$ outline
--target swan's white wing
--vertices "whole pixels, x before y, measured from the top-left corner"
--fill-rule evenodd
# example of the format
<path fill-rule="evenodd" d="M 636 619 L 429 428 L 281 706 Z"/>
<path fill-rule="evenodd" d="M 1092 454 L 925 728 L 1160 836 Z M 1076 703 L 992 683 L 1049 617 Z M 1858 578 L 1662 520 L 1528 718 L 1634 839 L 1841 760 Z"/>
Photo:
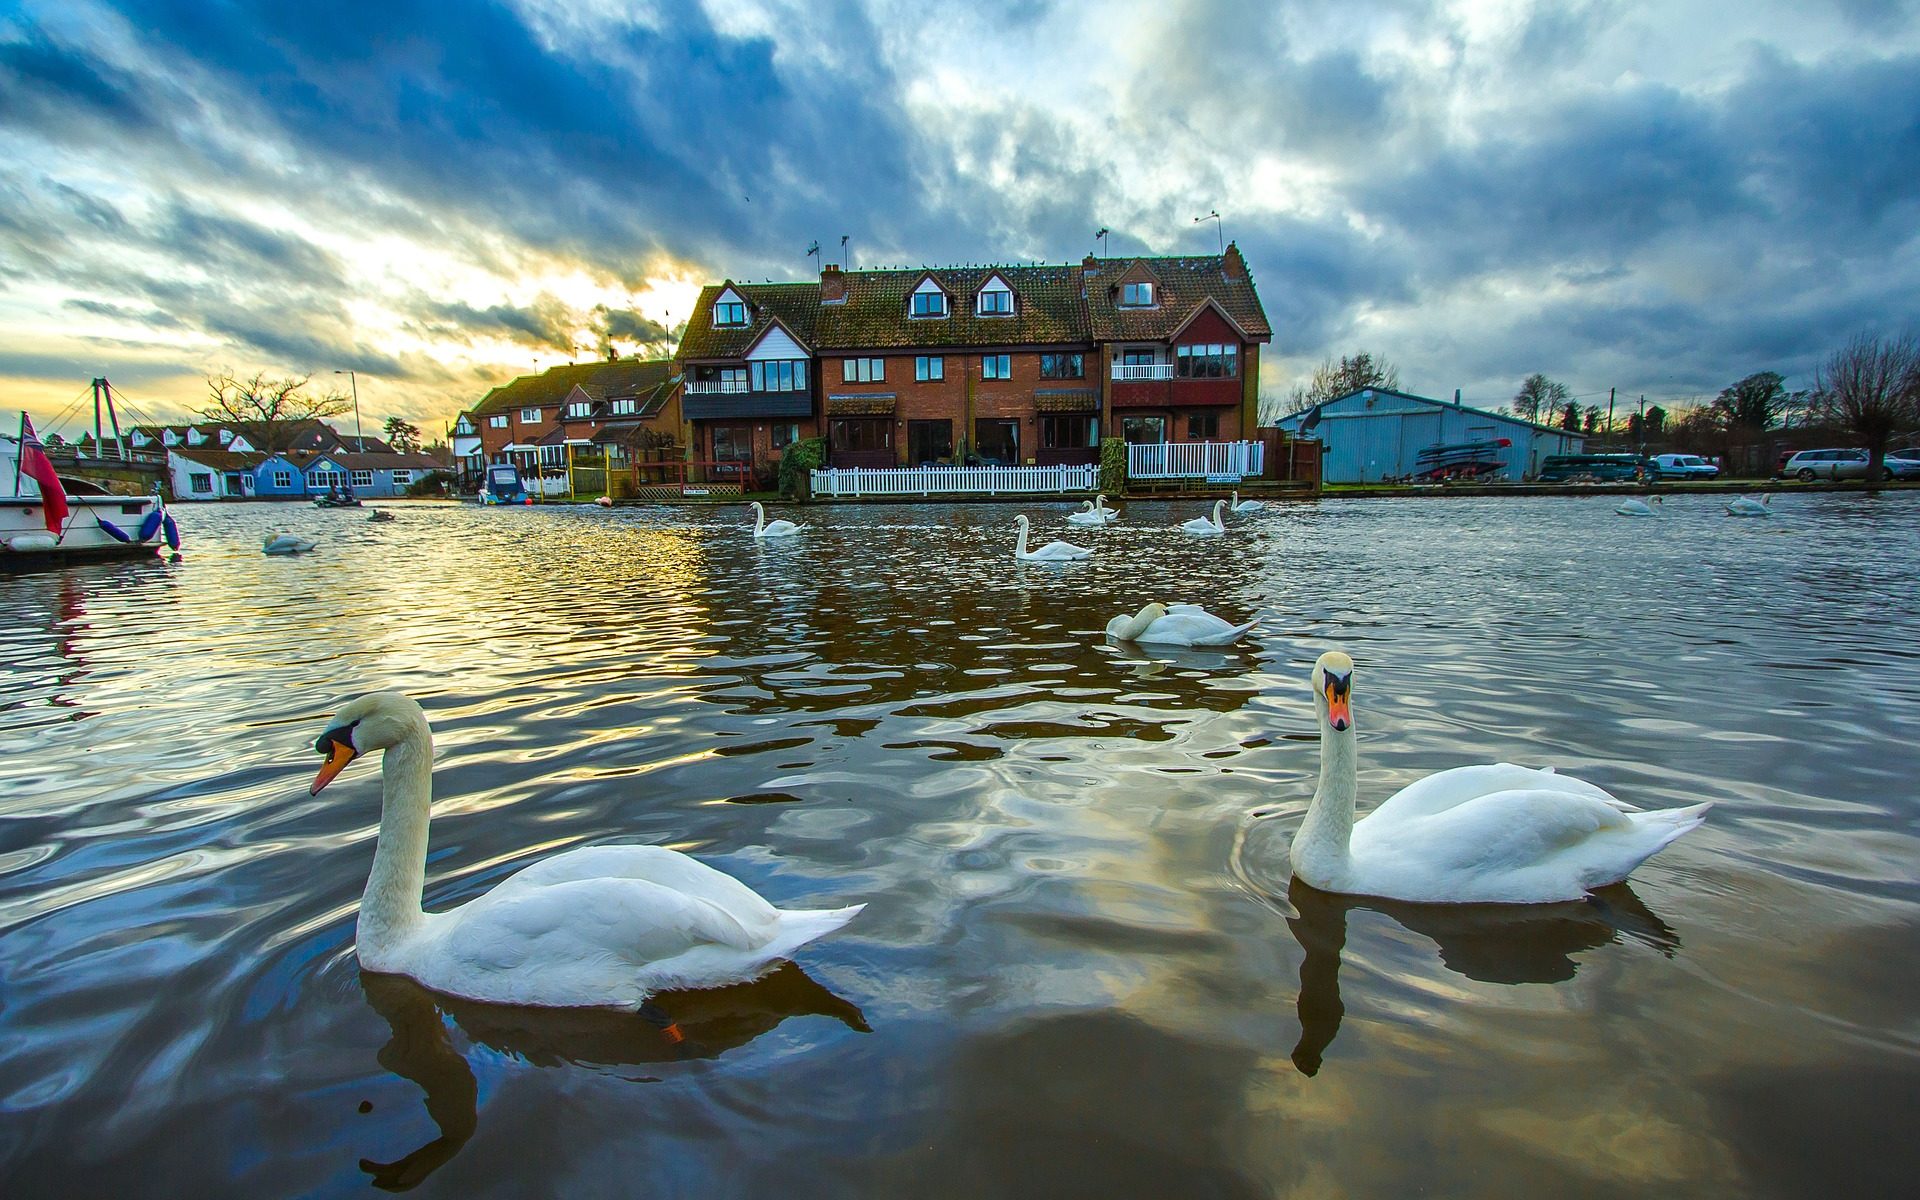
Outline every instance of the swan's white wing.
<path fill-rule="evenodd" d="M 1497 902 L 1579 897 L 1587 888 L 1621 878 L 1662 843 L 1645 837 L 1628 814 L 1599 798 L 1560 791 L 1524 789 L 1492 792 L 1429 815 L 1375 827 L 1372 816 L 1354 825 L 1351 847 L 1361 890 L 1406 898 Z"/>
<path fill-rule="evenodd" d="M 1156 642 L 1192 645 L 1217 645 L 1229 643 L 1250 628 L 1251 624 L 1236 627 L 1192 605 L 1178 605 L 1167 614 L 1157 619 L 1135 640 L 1143 642 Z"/>
<path fill-rule="evenodd" d="M 1521 789 L 1545 789 L 1598 800 L 1624 812 L 1632 808 L 1593 784 L 1546 769 L 1538 770 L 1507 763 L 1497 763 L 1459 767 L 1434 773 L 1404 787 L 1369 813 L 1366 821 L 1381 820 L 1388 824 L 1437 813 L 1492 793 Z"/>
<path fill-rule="evenodd" d="M 685 854 L 660 846 L 618 844 L 584 847 L 539 860 L 504 880 L 495 890 L 546 886 L 567 882 L 619 879 L 639 880 L 652 883 L 716 907 L 755 935 L 769 933 L 777 921 L 777 909 L 740 881 Z"/>
<path fill-rule="evenodd" d="M 1203 616 L 1210 616 L 1202 606 L 1185 603 L 1175 603 L 1167 606 L 1168 614 L 1191 614 Z"/>

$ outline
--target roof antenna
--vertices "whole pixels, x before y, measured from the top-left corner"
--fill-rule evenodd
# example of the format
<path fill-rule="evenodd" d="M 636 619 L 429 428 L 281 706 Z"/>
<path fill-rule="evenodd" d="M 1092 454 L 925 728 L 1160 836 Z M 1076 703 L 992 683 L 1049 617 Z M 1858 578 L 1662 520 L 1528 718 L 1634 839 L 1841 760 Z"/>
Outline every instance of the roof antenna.
<path fill-rule="evenodd" d="M 1216 221 L 1216 229 L 1220 244 L 1220 253 L 1224 256 L 1224 237 L 1220 215 L 1215 208 L 1205 215 L 1194 217 L 1194 222 L 1198 223 L 1211 218 Z"/>

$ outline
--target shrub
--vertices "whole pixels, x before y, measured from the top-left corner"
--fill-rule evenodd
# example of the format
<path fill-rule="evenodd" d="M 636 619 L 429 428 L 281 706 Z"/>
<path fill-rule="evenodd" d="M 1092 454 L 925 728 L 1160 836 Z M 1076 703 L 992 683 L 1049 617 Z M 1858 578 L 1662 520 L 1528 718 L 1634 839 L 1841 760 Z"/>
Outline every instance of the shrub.
<path fill-rule="evenodd" d="M 778 486 L 781 497 L 791 500 L 809 499 L 810 488 L 808 471 L 823 466 L 827 457 L 826 438 L 816 437 L 801 440 L 790 445 L 784 450 L 779 467 Z"/>
<path fill-rule="evenodd" d="M 1121 495 L 1125 493 L 1127 480 L 1127 443 L 1121 438 L 1106 438 L 1101 443 L 1099 478 L 1099 491 L 1112 495 Z"/>

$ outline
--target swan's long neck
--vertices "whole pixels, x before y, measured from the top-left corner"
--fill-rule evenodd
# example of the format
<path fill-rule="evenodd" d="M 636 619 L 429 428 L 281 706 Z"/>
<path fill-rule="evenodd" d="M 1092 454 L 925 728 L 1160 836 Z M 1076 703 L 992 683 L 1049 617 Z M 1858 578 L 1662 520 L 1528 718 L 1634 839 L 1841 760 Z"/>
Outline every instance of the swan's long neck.
<path fill-rule="evenodd" d="M 385 751 L 383 759 L 383 813 L 374 860 L 360 908 L 357 936 L 360 954 L 378 959 L 381 952 L 423 921 L 422 901 L 430 815 L 432 746 L 430 734 L 423 728 Z"/>
<path fill-rule="evenodd" d="M 1321 715 L 1321 758 L 1319 783 L 1299 833 L 1294 840 L 1290 855 L 1297 873 L 1304 871 L 1310 883 L 1321 883 L 1333 877 L 1347 863 L 1357 798 L 1355 730 L 1334 731 L 1323 711 Z"/>
<path fill-rule="evenodd" d="M 1028 552 L 1028 525 L 1022 521 L 1018 526 L 1018 537 L 1016 551 L 1016 557 L 1025 557 Z"/>
<path fill-rule="evenodd" d="M 1127 618 L 1118 635 L 1123 640 L 1135 640 L 1152 625 L 1154 618 L 1149 606 L 1143 608 L 1140 612 L 1131 618 Z"/>
<path fill-rule="evenodd" d="M 1226 501 L 1216 501 L 1212 515 L 1212 523 L 1218 528 L 1224 529 L 1223 516 L 1223 512 L 1226 506 Z"/>
<path fill-rule="evenodd" d="M 755 532 L 760 533 L 764 531 L 765 525 L 765 519 L 764 508 L 756 502 L 754 509 L 756 516 Z"/>

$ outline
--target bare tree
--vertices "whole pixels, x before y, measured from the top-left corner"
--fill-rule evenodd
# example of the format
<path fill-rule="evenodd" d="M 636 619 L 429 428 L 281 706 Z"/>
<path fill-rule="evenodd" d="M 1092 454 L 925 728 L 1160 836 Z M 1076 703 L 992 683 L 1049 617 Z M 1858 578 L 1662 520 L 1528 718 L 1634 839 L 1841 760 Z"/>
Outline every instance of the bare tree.
<path fill-rule="evenodd" d="M 1298 413 L 1321 403 L 1367 388 L 1398 389 L 1400 384 L 1397 368 L 1383 359 L 1377 359 L 1369 352 L 1361 351 L 1351 356 L 1343 356 L 1337 363 L 1329 356 L 1317 367 L 1308 383 L 1296 385 L 1285 401 L 1285 414 Z"/>
<path fill-rule="evenodd" d="M 1867 477 L 1869 487 L 1877 486 L 1883 476 L 1886 445 L 1895 432 L 1920 421 L 1920 346 L 1912 332 L 1882 338 L 1858 333 L 1816 370 L 1816 404 L 1830 420 L 1858 436 L 1869 454 Z"/>
<path fill-rule="evenodd" d="M 1568 404 L 1570 397 L 1569 389 L 1563 384 L 1552 380 L 1540 373 L 1533 373 L 1526 378 L 1511 402 L 1514 413 L 1523 419 L 1535 422 L 1551 422 L 1554 414 Z"/>
<path fill-rule="evenodd" d="M 209 400 L 196 412 L 203 420 L 240 422 L 306 420 L 338 415 L 351 410 L 352 402 L 348 395 L 332 390 L 316 395 L 307 391 L 311 376 L 275 378 L 258 371 L 249 379 L 240 379 L 229 370 L 207 377 Z"/>

